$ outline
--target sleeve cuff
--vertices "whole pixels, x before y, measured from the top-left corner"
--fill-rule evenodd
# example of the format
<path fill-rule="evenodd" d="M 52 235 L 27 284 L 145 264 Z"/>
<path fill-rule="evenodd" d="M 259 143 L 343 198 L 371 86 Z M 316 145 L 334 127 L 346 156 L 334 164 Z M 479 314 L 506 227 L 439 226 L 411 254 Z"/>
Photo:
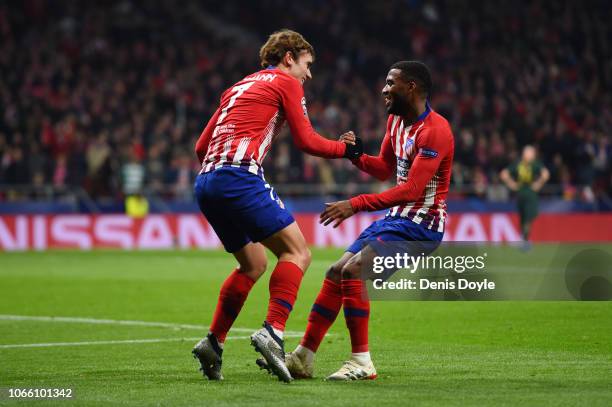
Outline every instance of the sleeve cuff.
<path fill-rule="evenodd" d="M 354 197 L 349 200 L 350 204 L 352 208 L 355 213 L 362 211 L 361 204 L 361 199 L 362 201 L 361 195 Z"/>
<path fill-rule="evenodd" d="M 361 162 L 363 156 L 364 158 L 365 154 L 362 154 L 359 158 L 355 159 L 351 159 L 352 164 L 358 167 L 359 167 L 360 162 Z"/>
<path fill-rule="evenodd" d="M 340 157 L 338 158 L 344 158 L 346 151 L 347 145 L 345 143 L 338 141 L 341 145 L 340 152 Z"/>

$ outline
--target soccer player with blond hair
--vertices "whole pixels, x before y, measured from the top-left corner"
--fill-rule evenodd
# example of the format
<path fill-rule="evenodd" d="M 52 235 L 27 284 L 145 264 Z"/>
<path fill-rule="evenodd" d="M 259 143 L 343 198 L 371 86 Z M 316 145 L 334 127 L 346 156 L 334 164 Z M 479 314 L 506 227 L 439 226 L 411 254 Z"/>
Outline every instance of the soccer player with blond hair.
<path fill-rule="evenodd" d="M 285 122 L 288 123 L 294 143 L 302 152 L 325 158 L 341 158 L 358 159 L 362 153 L 360 141 L 347 143 L 326 139 L 315 132 L 308 118 L 303 86 L 307 80 L 312 79 L 311 66 L 314 60 L 314 49 L 299 33 L 289 30 L 281 30 L 270 35 L 260 51 L 262 70 L 248 75 L 225 91 L 221 96 L 219 107 L 208 122 L 196 144 L 196 153 L 202 165 L 195 184 L 195 192 L 200 209 L 217 234 L 227 252 L 231 253 L 240 264 L 223 283 L 208 335 L 195 345 L 193 353 L 200 363 L 204 375 L 212 380 L 221 380 L 222 355 L 225 338 L 253 286 L 267 268 L 266 247 L 278 258 L 269 283 L 269 305 L 263 327 L 251 336 L 251 341 L 256 350 L 261 353 L 272 371 L 281 380 L 289 382 L 292 378 L 284 362 L 283 331 L 294 304 L 303 275 L 311 261 L 311 255 L 301 230 L 272 187 L 264 178 L 262 163 Z"/>

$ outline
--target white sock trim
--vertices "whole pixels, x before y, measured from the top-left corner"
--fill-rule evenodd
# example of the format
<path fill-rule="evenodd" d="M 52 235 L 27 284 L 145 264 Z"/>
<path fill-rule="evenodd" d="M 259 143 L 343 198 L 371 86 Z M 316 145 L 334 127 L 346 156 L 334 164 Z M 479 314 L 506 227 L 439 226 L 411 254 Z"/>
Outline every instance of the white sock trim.
<path fill-rule="evenodd" d="M 300 344 L 298 344 L 294 352 L 299 355 L 303 357 L 307 362 L 311 362 L 314 361 L 315 354 L 316 353 L 311 350 L 305 347 L 304 347 Z"/>
<path fill-rule="evenodd" d="M 351 355 L 351 359 L 361 365 L 364 366 L 371 364 L 371 359 L 370 352 L 361 352 L 359 353 L 352 353 Z"/>
<path fill-rule="evenodd" d="M 280 330 L 279 330 L 276 328 L 272 327 L 274 333 L 281 339 L 283 339 L 283 336 L 284 332 Z"/>

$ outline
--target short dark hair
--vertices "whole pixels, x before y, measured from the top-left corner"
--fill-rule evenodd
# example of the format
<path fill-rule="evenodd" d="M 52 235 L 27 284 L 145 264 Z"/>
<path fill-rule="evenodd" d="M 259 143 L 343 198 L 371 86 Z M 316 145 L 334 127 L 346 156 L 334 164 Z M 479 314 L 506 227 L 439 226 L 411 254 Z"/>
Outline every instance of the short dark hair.
<path fill-rule="evenodd" d="M 431 95 L 432 85 L 432 80 L 429 68 L 423 63 L 419 61 L 400 61 L 393 64 L 390 69 L 397 69 L 401 71 L 401 76 L 404 81 L 414 81 L 421 89 L 423 93 L 427 96 Z"/>

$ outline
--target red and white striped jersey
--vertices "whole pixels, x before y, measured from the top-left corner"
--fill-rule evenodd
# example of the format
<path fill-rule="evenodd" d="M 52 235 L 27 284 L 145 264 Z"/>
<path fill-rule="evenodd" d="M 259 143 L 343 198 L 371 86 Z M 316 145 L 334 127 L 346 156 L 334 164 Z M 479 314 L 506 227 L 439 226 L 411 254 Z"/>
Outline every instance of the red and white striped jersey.
<path fill-rule="evenodd" d="M 446 218 L 446 199 L 449 187 L 454 153 L 454 140 L 450 126 L 446 119 L 428 107 L 426 111 L 413 123 L 407 125 L 400 116 L 389 115 L 386 133 L 381 146 L 381 151 L 378 157 L 364 155 L 359 160 L 354 162 L 359 168 L 381 179 L 388 179 L 396 169 L 397 186 L 381 193 L 360 195 L 351 199 L 351 204 L 355 210 L 367 210 L 371 211 L 390 208 L 386 216 L 395 216 L 404 217 L 431 230 L 443 232 Z"/>
<path fill-rule="evenodd" d="M 225 91 L 221 97 L 220 105 L 206 126 L 196 145 L 196 152 L 202 164 L 201 173 L 209 172 L 221 167 L 229 166 L 247 169 L 251 173 L 263 177 L 262 163 L 272 144 L 286 121 L 289 125 L 294 142 L 299 149 L 310 154 L 326 158 L 338 158 L 343 156 L 346 147 L 344 143 L 323 138 L 314 131 L 308 118 L 302 84 L 295 78 L 274 67 L 249 75 Z"/>

